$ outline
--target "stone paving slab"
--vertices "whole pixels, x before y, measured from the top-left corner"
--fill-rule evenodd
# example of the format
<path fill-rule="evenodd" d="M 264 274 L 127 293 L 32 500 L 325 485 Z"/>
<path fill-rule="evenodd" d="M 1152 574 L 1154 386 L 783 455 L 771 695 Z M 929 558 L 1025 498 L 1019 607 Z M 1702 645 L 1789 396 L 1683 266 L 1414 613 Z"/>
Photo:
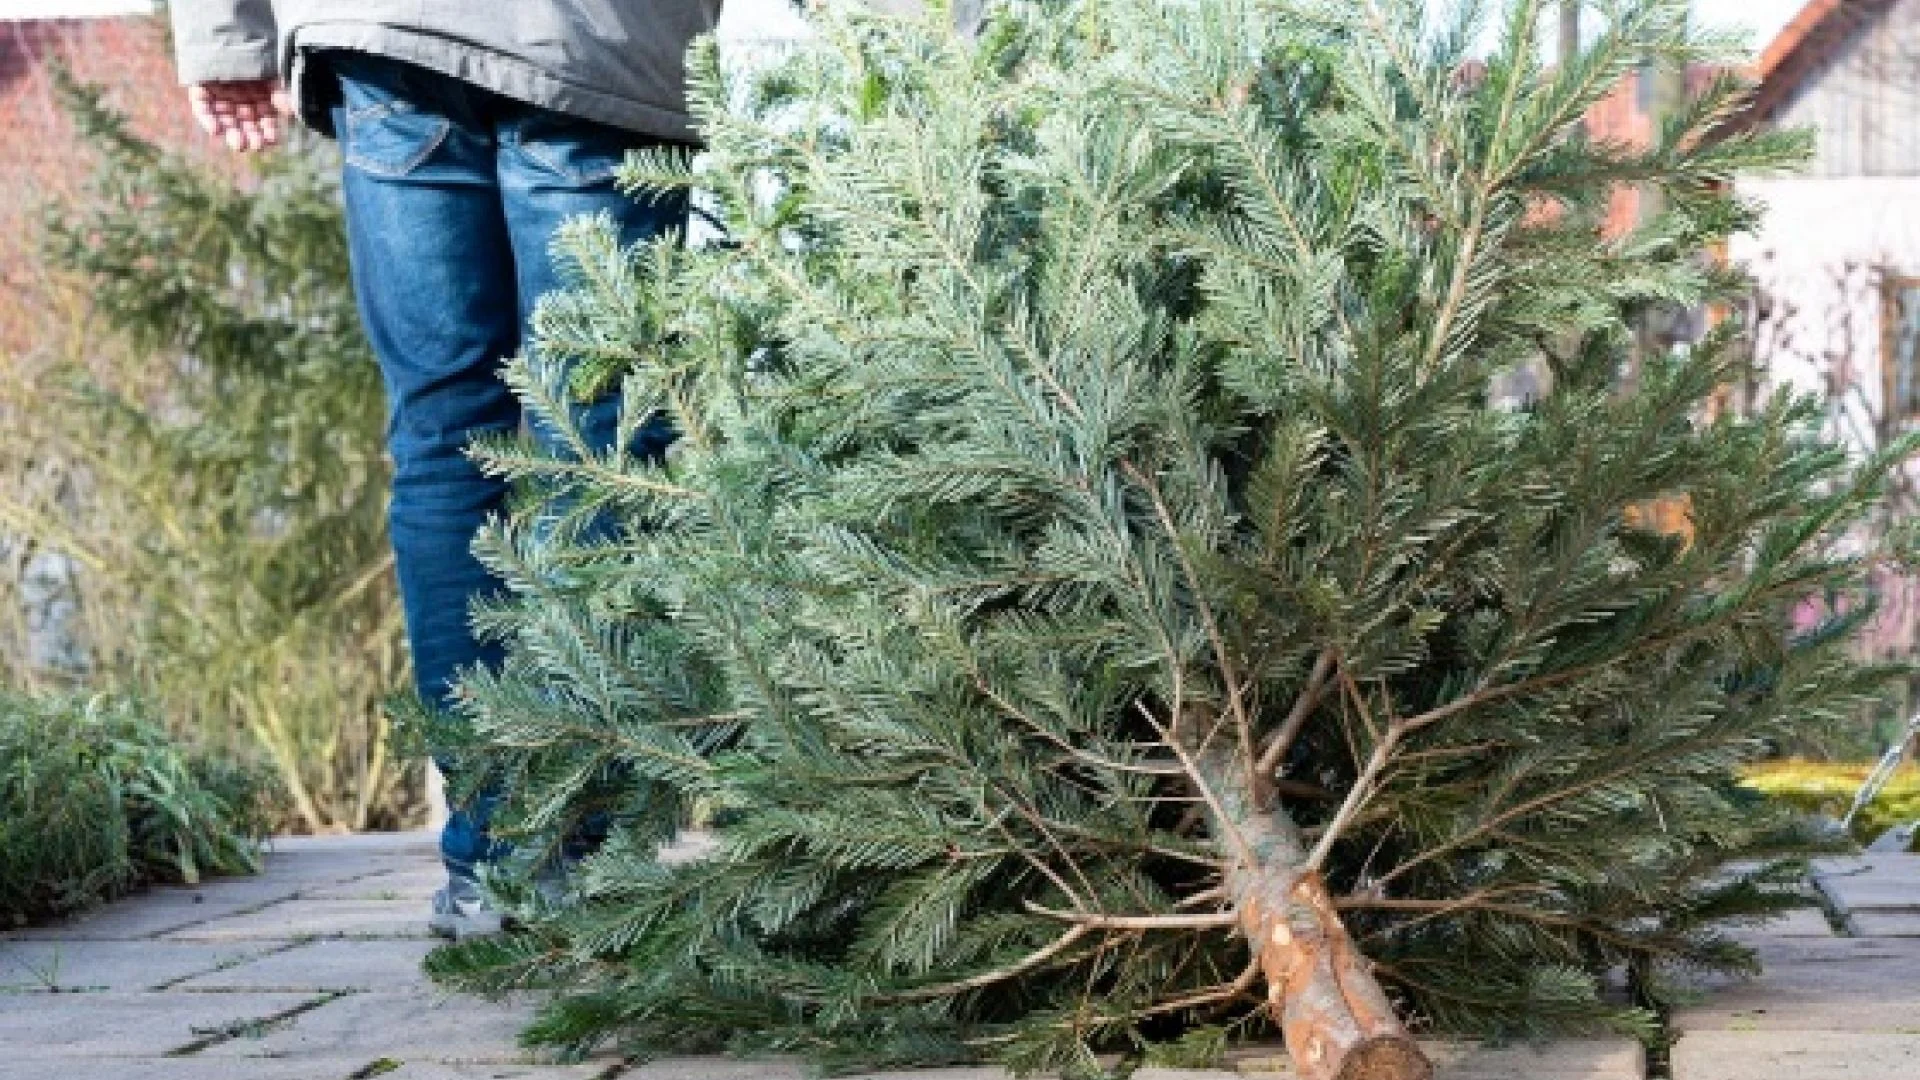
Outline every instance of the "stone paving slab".
<path fill-rule="evenodd" d="M 210 1032 L 237 1023 L 269 1020 L 312 1002 L 311 994 L 194 994 L 105 992 L 90 994 L 18 994 L 0 999 L 0 1047 L 7 1047 L 6 1057 L 160 1057 L 206 1039 Z M 51 1077 L 67 1071 L 51 1069 L 41 1075 Z"/>
<path fill-rule="evenodd" d="M 184 991 L 280 990 L 291 991 L 402 991 L 421 988 L 426 983 L 420 963 L 436 944 L 432 941 L 400 940 L 320 940 L 303 943 L 179 982 L 175 988 Z"/>
<path fill-rule="evenodd" d="M 1787 969 L 1828 968 L 1841 964 L 1851 970 L 1869 970 L 1876 961 L 1913 962 L 1920 944 L 1895 938 L 1829 936 L 1825 938 L 1774 938 L 1751 942 L 1761 962 L 1784 977 Z M 1869 969 L 1859 969 L 1861 963 L 1868 963 Z"/>
<path fill-rule="evenodd" d="M 1733 927 L 1732 936 L 1748 942 L 1755 942 L 1771 938 L 1792 937 L 1830 938 L 1835 936 L 1833 927 L 1824 911 L 1814 908 L 1792 909 L 1783 916 L 1758 925 Z"/>
<path fill-rule="evenodd" d="M 348 885 L 379 876 L 416 870 L 431 865 L 419 860 L 409 859 L 401 861 L 391 860 L 328 859 L 324 860 L 301 860 L 289 864 L 270 861 L 263 873 L 266 879 L 303 894 L 319 889 Z"/>
<path fill-rule="evenodd" d="M 283 902 L 259 910 L 203 922 L 165 934 L 167 940 L 213 942 L 270 939 L 329 938 L 427 938 L 426 911 L 418 905 L 384 900 L 309 900 L 303 897 L 296 902 Z"/>
<path fill-rule="evenodd" d="M 416 903 L 424 910 L 432 894 L 446 883 L 446 872 L 436 864 L 429 867 L 384 871 L 343 883 L 327 885 L 305 890 L 301 894 L 302 898 L 328 900 L 377 900 Z"/>
<path fill-rule="evenodd" d="M 1871 908 L 1920 909 L 1920 858 L 1904 854 L 1877 854 L 1860 856 L 1842 860 L 1823 860 L 1815 866 L 1814 879 L 1817 886 L 1841 909 Z"/>
<path fill-rule="evenodd" d="M 788 1058 L 744 1059 L 713 1056 L 693 1058 L 665 1058 L 633 1065 L 619 1074 L 619 1080 L 808 1080 L 814 1075 L 803 1062 Z M 998 1067 L 947 1067 L 915 1070 L 894 1070 L 844 1077 L 840 1080 L 1012 1080 L 1011 1075 Z M 1205 1074 L 1208 1080 L 1243 1080 L 1243 1073 L 1210 1071 Z M 1149 1071 L 1135 1072 L 1136 1079 L 1148 1076 Z M 1032 1080 L 1048 1080 L 1041 1076 Z"/>
<path fill-rule="evenodd" d="M 1768 1031 L 1899 1032 L 1920 1028 L 1920 939 L 1775 939 L 1760 946 L 1763 974 L 1749 980 L 1714 980 L 1704 986 L 1704 1001 L 1675 1011 L 1674 1024 L 1680 1031 Z"/>
<path fill-rule="evenodd" d="M 420 856 L 439 858 L 439 840 L 437 834 L 426 829 L 404 832 L 373 832 L 354 834 L 291 836 L 274 837 L 266 844 L 270 855 L 293 855 L 317 853 L 332 856 Z"/>
<path fill-rule="evenodd" d="M 538 1052 L 518 1046 L 517 1034 L 530 1018 L 531 1008 L 466 998 L 440 998 L 415 990 L 407 993 L 362 993 L 341 997 L 303 1014 L 256 1039 L 237 1039 L 208 1047 L 201 1056 L 235 1058 L 266 1057 L 336 1059 L 362 1053 L 401 1060 L 455 1063 L 539 1063 Z"/>
<path fill-rule="evenodd" d="M 1920 937 L 1920 911 L 1906 912 L 1861 911 L 1848 914 L 1848 923 L 1854 934 L 1867 938 L 1909 938 Z"/>
<path fill-rule="evenodd" d="M 0 1057 L 0 1080 L 351 1080 L 375 1067 L 385 1070 L 372 1074 L 382 1080 L 613 1080 L 625 1080 L 633 1074 L 623 1071 L 617 1061 L 596 1061 L 577 1065 L 451 1064 L 358 1058 L 277 1060 L 268 1058 L 236 1059 L 190 1056 L 145 1060 L 122 1058 L 86 1058 Z M 697 1074 L 675 1074 L 672 1080 L 702 1080 Z"/>
<path fill-rule="evenodd" d="M 211 901 L 186 891 L 156 890 L 133 895 L 116 904 L 77 915 L 60 923 L 9 931 L 0 935 L 0 940 L 17 941 L 48 940 L 77 940 L 124 941 L 154 938 L 170 932 L 187 929 L 223 917 L 250 911 L 278 900 L 274 898 L 228 896 Z M 289 898 L 297 894 L 297 888 L 287 888 L 279 898 Z"/>
<path fill-rule="evenodd" d="M 1920 1080 L 1920 1034 L 1752 1031 L 1710 1031 L 1685 1034 L 1672 1048 L 1672 1080 L 1873 1080 Z"/>
<path fill-rule="evenodd" d="M 291 847 L 275 846 L 264 853 L 263 869 L 268 875 L 288 877 L 322 877 L 330 875 L 357 875 L 374 872 L 440 865 L 440 859 L 436 848 L 431 845 L 409 843 L 405 846 L 383 847 L 304 843 Z M 328 838 L 334 840 L 351 838 Z"/>
<path fill-rule="evenodd" d="M 1009 1074 L 999 1068 L 959 1067 L 918 1070 L 896 1070 L 858 1075 L 844 1080 L 1012 1080 Z M 776 1080 L 786 1080 L 787 1073 L 775 1073 Z M 631 1074 L 622 1074 L 620 1080 L 630 1080 Z M 758 1074 L 751 1074 L 755 1080 L 759 1080 Z"/>
<path fill-rule="evenodd" d="M 307 844 L 293 847 L 273 846 L 263 853 L 264 868 L 269 872 L 308 873 L 347 868 L 363 870 L 437 864 L 441 856 L 428 845 L 411 845 L 384 849 L 347 846 Z"/>
<path fill-rule="evenodd" d="M 1645 1070 L 1643 1047 L 1629 1039 L 1610 1040 L 1565 1040 L 1539 1046 L 1492 1047 L 1454 1044 L 1428 1047 L 1440 1080 L 1543 1080 L 1550 1077 L 1559 1080 L 1640 1080 Z"/>
<path fill-rule="evenodd" d="M 1820 886 L 1840 910 L 1851 913 L 1867 910 L 1920 911 L 1920 883 L 1863 875 L 1855 877 L 1831 877 L 1821 879 Z"/>
<path fill-rule="evenodd" d="M 1874 873 L 1920 881 L 1920 858 L 1911 853 L 1898 853 L 1876 852 L 1817 859 L 1811 865 L 1816 876 L 1828 876 L 1866 870 Z"/>
<path fill-rule="evenodd" d="M 657 1059 L 634 1066 L 619 1075 L 619 1080 L 806 1080 L 808 1074 L 803 1064 L 793 1060 L 771 1059 L 752 1060 L 721 1057 L 682 1058 Z M 951 1080 L 950 1076 L 936 1080 Z M 954 1070 L 938 1070 L 949 1073 Z"/>
<path fill-rule="evenodd" d="M 255 876 L 217 880 L 195 886 L 155 886 L 138 895 L 142 903 L 161 902 L 182 902 L 227 910 L 237 907 L 256 907 L 292 898 L 315 885 L 291 875 L 263 873 Z"/>
<path fill-rule="evenodd" d="M 145 941 L 74 941 L 41 939 L 12 941 L 0 939 L 0 992 L 86 992 L 106 990 L 128 991 L 151 990 L 254 958 L 276 947 L 272 942 L 216 945 Z"/>
<path fill-rule="evenodd" d="M 231 1060 L 209 1060 L 193 1057 L 140 1059 L 118 1058 L 52 1058 L 33 1056 L 15 1056 L 10 1048 L 7 1055 L 0 1057 L 0 1080 L 346 1080 L 367 1063 L 358 1061 L 325 1063 L 318 1070 L 313 1063 L 261 1061 L 249 1062 L 245 1074 L 237 1077 Z"/>
<path fill-rule="evenodd" d="M 46 970 L 50 956 L 60 955 L 58 986 L 106 986 L 100 993 L 0 992 L 0 1080 L 338 1080 L 377 1074 L 397 1080 L 802 1080 L 808 1070 L 795 1060 L 675 1059 L 624 1067 L 608 1059 L 571 1066 L 546 1065 L 516 1042 L 530 1007 L 442 996 L 417 969 L 433 942 L 423 939 L 425 898 L 441 882 L 436 849 L 429 836 L 304 839 L 277 844 L 261 877 L 141 894 L 77 922 L 0 937 L 0 987 L 36 980 L 11 968 Z M 1768 971 L 1757 979 L 1716 982 L 1705 1000 L 1678 1013 L 1677 1080 L 1920 1080 L 1920 858 L 1873 856 L 1821 863 L 1835 895 L 1855 903 L 1849 926 L 1880 933 L 1872 938 L 1835 937 L 1821 912 L 1810 909 L 1733 933 L 1756 947 Z M 1434 1043 L 1438 1080 L 1639 1080 L 1645 1071 L 1639 1047 L 1625 1039 L 1499 1048 Z M 1283 1080 L 1294 1076 L 1282 1052 L 1255 1048 L 1235 1054 L 1226 1070 L 1141 1072 L 1135 1080 Z M 996 1068 L 873 1073 L 858 1080 L 1006 1080 Z M 237 1022 L 279 1019 L 250 1029 Z M 191 1046 L 189 1057 L 161 1056 Z"/>

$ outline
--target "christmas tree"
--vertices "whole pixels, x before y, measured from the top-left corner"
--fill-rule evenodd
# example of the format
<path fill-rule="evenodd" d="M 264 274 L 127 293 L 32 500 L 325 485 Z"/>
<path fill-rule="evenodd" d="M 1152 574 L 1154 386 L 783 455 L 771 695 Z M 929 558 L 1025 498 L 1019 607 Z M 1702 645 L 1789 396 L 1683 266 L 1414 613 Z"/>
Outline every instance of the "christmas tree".
<path fill-rule="evenodd" d="M 482 540 L 516 594 L 480 617 L 514 646 L 506 670 L 467 681 L 475 747 L 516 795 L 510 826 L 528 852 L 592 819 L 613 822 L 613 838 L 579 871 L 576 903 L 533 917 L 532 933 L 440 953 L 432 969 L 470 989 L 560 988 L 529 1037 L 559 1045 L 805 1051 L 831 1067 L 979 1059 L 1090 1076 L 1107 1050 L 1145 1061 L 1193 1060 L 1273 1024 L 1309 1078 L 1427 1076 L 1408 1029 L 1516 1035 L 1578 1027 L 1650 1032 L 1671 968 L 1743 969 L 1753 960 L 1716 927 L 1792 905 L 1794 822 L 1735 791 L 1732 768 L 1817 731 L 1880 691 L 1886 674 L 1848 659 L 1865 564 L 1835 545 L 1874 497 L 1885 460 L 1858 467 L 1811 435 L 1809 405 L 1783 397 L 1742 418 L 1709 407 L 1738 364 L 1735 327 L 1668 354 L 1634 348 L 1648 314 L 1712 303 L 1740 286 L 1705 253 L 1753 219 L 1726 181 L 1797 158 L 1798 135 L 1720 134 L 1744 90 L 1720 80 L 1639 148 L 1583 138 L 1580 117 L 1638 66 L 1710 59 L 1723 45 L 1689 31 L 1684 0 L 1624 0 L 1578 60 L 1550 71 L 1535 56 L 1546 4 L 1517 0 L 1483 69 L 1469 61 L 1479 7 L 1437 26 L 1419 2 L 1106 1 L 1004 4 L 975 40 L 926 21 L 829 12 L 817 40 L 756 77 L 728 78 L 710 48 L 693 64 L 710 147 L 697 164 L 659 154 L 630 165 L 632 186 L 692 184 L 715 192 L 725 244 L 621 250 L 606 223 L 582 222 L 557 244 L 578 288 L 541 306 L 537 347 L 512 373 L 530 408 L 561 425 L 569 398 L 620 381 L 630 430 L 664 410 L 683 434 L 668 460 L 491 447 L 491 466 L 527 482 L 519 511 Z M 1661 211 L 1624 236 L 1598 228 L 1610 194 L 1625 183 L 1658 189 Z M 698 806 L 715 820 L 713 850 L 690 860 L 660 855 Z M 1534 400 L 1504 403 L 1490 388 L 1523 365 L 1549 376 Z M 1811 597 L 1854 613 L 1795 636 L 1788 614 Z M 1648 526 L 1678 505 L 1683 531 Z"/>

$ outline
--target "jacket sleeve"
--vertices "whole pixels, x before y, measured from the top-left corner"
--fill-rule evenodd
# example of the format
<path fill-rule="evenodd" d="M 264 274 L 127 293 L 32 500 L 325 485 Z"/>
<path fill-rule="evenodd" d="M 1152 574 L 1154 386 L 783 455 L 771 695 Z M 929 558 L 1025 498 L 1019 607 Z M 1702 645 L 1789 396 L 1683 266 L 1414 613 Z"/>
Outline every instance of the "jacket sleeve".
<path fill-rule="evenodd" d="M 277 74 L 277 28 L 271 0 L 174 0 L 169 5 L 174 31 L 176 56 L 180 79 L 183 84 L 272 78 Z"/>

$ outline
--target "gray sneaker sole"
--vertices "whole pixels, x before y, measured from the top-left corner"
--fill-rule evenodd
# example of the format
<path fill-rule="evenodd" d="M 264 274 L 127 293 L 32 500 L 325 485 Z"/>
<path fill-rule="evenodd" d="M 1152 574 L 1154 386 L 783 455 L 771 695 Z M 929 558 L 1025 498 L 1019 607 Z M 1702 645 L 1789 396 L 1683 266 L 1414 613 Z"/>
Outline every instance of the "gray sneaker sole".
<path fill-rule="evenodd" d="M 492 912 L 469 913 L 435 913 L 430 916 L 428 922 L 429 929 L 434 935 L 458 942 L 473 937 L 498 936 L 506 931 L 505 921 L 500 914 Z"/>

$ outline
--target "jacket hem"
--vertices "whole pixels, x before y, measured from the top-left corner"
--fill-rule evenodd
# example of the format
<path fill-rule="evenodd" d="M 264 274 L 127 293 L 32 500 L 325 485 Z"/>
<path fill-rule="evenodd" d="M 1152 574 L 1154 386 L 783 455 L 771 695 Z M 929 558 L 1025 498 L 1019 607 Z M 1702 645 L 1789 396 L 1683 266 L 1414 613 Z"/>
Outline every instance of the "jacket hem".
<path fill-rule="evenodd" d="M 324 103 L 332 98 L 309 84 L 314 73 L 302 54 L 317 49 L 340 49 L 372 53 L 421 66 L 531 105 L 672 141 L 690 142 L 698 136 L 685 109 L 655 105 L 605 93 L 557 77 L 521 59 L 480 47 L 390 25 L 316 22 L 297 25 L 284 37 L 282 66 L 289 74 L 299 114 L 309 125 L 324 134 L 333 135 L 331 118 L 324 115 Z"/>
<path fill-rule="evenodd" d="M 192 85 L 205 82 L 246 81 L 274 78 L 278 74 L 273 46 L 269 43 L 263 42 L 257 44 L 184 47 L 175 50 L 179 80 L 182 85 Z"/>

